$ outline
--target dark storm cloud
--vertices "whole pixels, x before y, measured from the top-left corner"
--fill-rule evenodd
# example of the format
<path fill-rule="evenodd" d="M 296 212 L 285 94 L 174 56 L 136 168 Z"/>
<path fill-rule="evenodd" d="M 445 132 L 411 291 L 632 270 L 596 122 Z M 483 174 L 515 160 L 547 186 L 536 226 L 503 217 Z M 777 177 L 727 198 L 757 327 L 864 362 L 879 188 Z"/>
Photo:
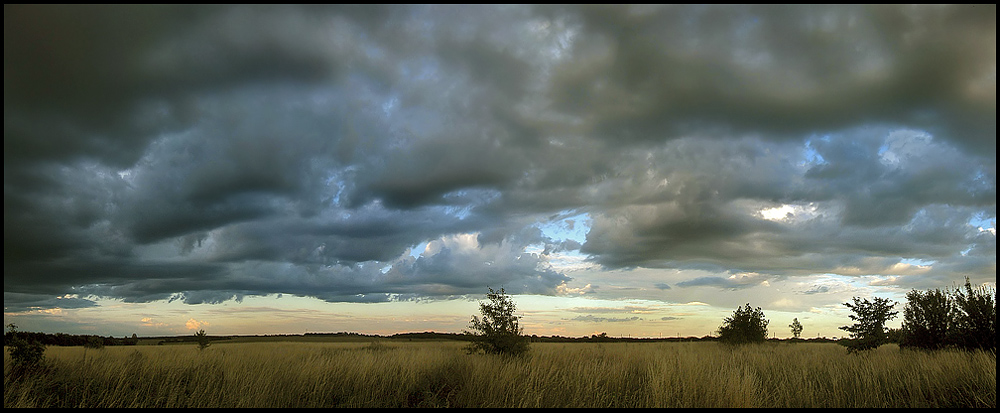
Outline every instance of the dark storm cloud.
<path fill-rule="evenodd" d="M 44 307 L 51 297 L 88 294 L 140 301 L 171 299 L 203 304 L 277 293 L 359 302 L 480 294 L 488 284 L 517 293 L 551 294 L 570 278 L 548 262 L 552 255 L 578 250 L 605 268 L 701 268 L 733 275 L 672 283 L 738 289 L 779 276 L 828 272 L 854 275 L 886 273 L 906 259 L 934 262 L 929 272 L 901 276 L 913 286 L 929 278 L 962 275 L 995 280 L 995 233 L 975 223 L 995 221 L 995 5 L 954 6 L 679 6 L 4 6 L 4 198 L 5 304 L 12 308 Z M 591 220 L 586 240 L 544 236 L 538 225 L 579 213 Z"/>
<path fill-rule="evenodd" d="M 137 279 L 124 285 L 91 285 L 78 288 L 77 293 L 101 296 L 159 299 L 180 299 L 189 304 L 216 303 L 253 295 L 265 295 L 275 292 L 315 297 L 329 301 L 375 302 L 397 299 L 461 296 L 481 293 L 483 286 L 502 287 L 512 294 L 553 294 L 555 286 L 567 281 L 567 277 L 551 269 L 540 255 L 523 253 L 524 245 L 506 243 L 479 248 L 474 236 L 443 237 L 430 243 L 431 253 L 414 257 L 405 254 L 393 260 L 324 265 L 295 263 L 278 260 L 246 260 L 226 266 L 226 272 L 210 276 L 171 279 Z M 154 297 L 153 292 L 168 295 Z"/>
<path fill-rule="evenodd" d="M 606 6 L 585 7 L 565 13 L 582 22 L 578 41 L 574 42 L 574 59 L 560 66 L 552 85 L 556 107 L 588 120 L 595 130 L 614 139 L 658 139 L 680 135 L 712 136 L 751 133 L 793 138 L 819 130 L 835 130 L 867 122 L 885 122 L 929 129 L 959 141 L 964 147 L 986 151 L 995 149 L 995 91 L 988 90 L 995 68 L 995 5 L 946 7 L 790 6 L 725 6 L 683 5 L 641 8 Z"/>
<path fill-rule="evenodd" d="M 32 294 L 10 293 L 4 293 L 5 311 L 9 311 L 13 312 L 34 309 L 63 308 L 65 309 L 78 308 L 85 308 L 97 306 L 94 301 L 71 296 L 55 296 L 48 294 Z M 17 303 L 12 306 L 7 303 Z"/>
<path fill-rule="evenodd" d="M 68 5 L 35 6 L 5 5 L 5 162 L 31 160 L 60 160 L 88 156 L 116 165 L 131 165 L 142 154 L 146 145 L 165 129 L 178 129 L 199 114 L 189 112 L 185 101 L 193 95 L 258 82 L 282 81 L 311 82 L 330 76 L 339 67 L 313 47 L 292 47 L 298 35 L 309 34 L 296 31 L 297 23 L 304 23 L 311 10 L 166 6 L 90 6 Z"/>
<path fill-rule="evenodd" d="M 645 174 L 632 173 L 611 188 L 623 195 L 609 198 L 620 200 L 629 195 L 641 194 L 647 202 L 630 202 L 598 212 L 581 251 L 593 255 L 599 263 L 610 267 L 659 266 L 782 273 L 816 270 L 834 272 L 843 267 L 855 267 L 868 256 L 884 257 L 892 261 L 881 267 L 870 267 L 874 274 L 905 258 L 955 260 L 961 251 L 983 241 L 979 230 L 969 223 L 979 214 L 990 216 L 995 200 L 995 180 L 988 158 L 971 157 L 919 133 L 876 129 L 840 134 L 810 141 L 817 159 L 807 163 L 799 148 L 776 144 L 755 146 L 768 155 L 739 150 L 741 143 L 713 141 L 676 141 L 665 146 L 670 149 L 652 156 L 661 162 L 650 162 Z M 759 210 L 782 204 L 796 205 L 800 216 L 775 220 L 763 219 Z M 990 273 L 991 266 L 983 266 L 979 276 Z M 645 191 L 622 190 L 628 184 Z M 636 186 L 637 175 L 645 178 Z"/>
<path fill-rule="evenodd" d="M 827 161 L 810 169 L 805 175 L 829 192 L 829 197 L 840 196 L 846 199 L 843 222 L 848 225 L 870 226 L 892 224 L 906 224 L 922 206 L 937 204 L 961 205 L 984 208 L 994 204 L 996 195 L 995 174 L 987 175 L 985 159 L 974 163 L 965 162 L 969 158 L 946 144 L 932 141 L 929 135 L 911 131 L 898 131 L 884 136 L 878 133 L 846 139 L 828 140 L 818 139 L 813 142 L 816 153 Z"/>

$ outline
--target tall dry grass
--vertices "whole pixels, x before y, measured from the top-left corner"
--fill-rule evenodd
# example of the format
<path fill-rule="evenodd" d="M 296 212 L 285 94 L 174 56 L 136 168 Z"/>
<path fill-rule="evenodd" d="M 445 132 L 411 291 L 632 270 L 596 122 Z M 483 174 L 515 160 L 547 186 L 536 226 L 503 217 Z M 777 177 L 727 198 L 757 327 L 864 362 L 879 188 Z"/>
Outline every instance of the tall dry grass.
<path fill-rule="evenodd" d="M 377 342 L 361 343 L 218 343 L 201 352 L 193 345 L 116 347 L 96 349 L 52 347 L 46 351 L 47 370 L 19 377 L 11 373 L 9 356 L 5 356 L 4 407 L 697 407 L 996 407 L 996 359 L 994 353 L 946 351 L 932 353 L 903 351 L 890 345 L 864 355 L 848 355 L 843 347 L 826 343 L 770 343 L 732 348 L 716 343 L 534 343 L 525 359 L 464 354 L 461 342 Z"/>

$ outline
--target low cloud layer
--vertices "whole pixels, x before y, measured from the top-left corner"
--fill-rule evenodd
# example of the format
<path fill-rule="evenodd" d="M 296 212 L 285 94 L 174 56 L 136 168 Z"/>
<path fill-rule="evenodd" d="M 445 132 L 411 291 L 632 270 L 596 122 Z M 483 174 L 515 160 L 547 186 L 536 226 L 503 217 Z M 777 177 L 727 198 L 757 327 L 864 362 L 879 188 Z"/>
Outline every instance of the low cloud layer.
<path fill-rule="evenodd" d="M 559 263 L 569 253 L 582 255 L 595 268 L 610 270 L 606 284 L 633 268 L 694 269 L 717 274 L 649 286 L 674 292 L 697 287 L 741 289 L 778 277 L 819 274 L 894 275 L 902 288 L 946 287 L 967 276 L 978 282 L 996 282 L 996 5 L 932 6 L 4 6 L 4 294 L 6 311 L 93 305 L 86 297 L 111 297 L 133 302 L 179 299 L 191 303 L 215 303 L 255 295 L 292 294 L 334 301 L 363 302 L 481 295 L 489 285 L 514 293 L 551 295 L 575 289 L 572 271 Z M 582 236 L 555 236 L 549 229 L 577 215 Z"/>

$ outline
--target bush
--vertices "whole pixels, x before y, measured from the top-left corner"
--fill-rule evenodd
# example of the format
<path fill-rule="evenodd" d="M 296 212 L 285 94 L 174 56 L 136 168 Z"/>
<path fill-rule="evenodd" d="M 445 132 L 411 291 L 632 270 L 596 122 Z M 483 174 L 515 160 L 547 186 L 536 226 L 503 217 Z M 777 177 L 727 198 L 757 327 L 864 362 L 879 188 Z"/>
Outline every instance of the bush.
<path fill-rule="evenodd" d="M 738 308 L 734 313 L 732 317 L 725 318 L 723 325 L 718 329 L 719 336 L 719 340 L 724 343 L 733 344 L 743 344 L 759 342 L 764 342 L 767 337 L 767 326 L 769 321 L 765 319 L 763 312 L 759 307 L 753 310 L 748 302 L 745 307 Z"/>
<path fill-rule="evenodd" d="M 996 312 L 996 289 L 991 293 L 987 287 L 973 288 L 968 278 L 967 278 L 963 289 L 956 289 L 954 296 L 957 309 L 954 325 L 956 332 L 956 343 L 959 347 L 969 350 L 981 349 L 996 351 L 996 334 L 995 330 Z"/>
<path fill-rule="evenodd" d="M 954 320 L 956 313 L 956 309 L 953 299 L 943 290 L 931 290 L 924 292 L 913 290 L 906 294 L 907 302 L 903 311 L 902 333 L 899 345 L 903 348 L 938 349 L 946 347 L 953 338 L 949 336 L 954 334 Z"/>
<path fill-rule="evenodd" d="M 470 325 L 472 340 L 467 349 L 470 354 L 482 351 L 488 354 L 519 355 L 526 353 L 529 345 L 527 338 L 522 335 L 523 330 L 518 324 L 519 317 L 515 315 L 516 306 L 511 297 L 506 294 L 502 287 L 498 292 L 490 288 L 487 298 L 490 302 L 480 303 L 481 319 L 473 315 Z"/>
<path fill-rule="evenodd" d="M 885 324 L 899 313 L 892 310 L 896 303 L 888 299 L 877 297 L 872 301 L 853 296 L 853 303 L 843 303 L 855 313 L 849 317 L 857 323 L 849 326 L 838 327 L 850 333 L 851 340 L 847 341 L 848 352 L 852 352 L 874 349 L 889 341 Z"/>
<path fill-rule="evenodd" d="M 967 277 L 964 288 L 957 288 L 951 291 L 933 290 L 922 292 L 914 290 L 907 294 L 907 303 L 905 307 L 900 346 L 904 348 L 935 349 L 954 347 L 970 350 L 995 350 L 996 291 L 990 292 L 987 287 L 973 288 Z"/>
<path fill-rule="evenodd" d="M 10 339 L 5 341 L 5 345 L 10 353 L 12 365 L 15 371 L 22 372 L 29 371 L 42 366 L 44 359 L 45 346 L 41 343 L 27 336 L 23 337 L 17 332 L 15 324 L 8 324 L 8 334 Z"/>
<path fill-rule="evenodd" d="M 198 331 L 195 335 L 199 350 L 203 350 L 210 345 L 210 339 L 204 329 Z"/>

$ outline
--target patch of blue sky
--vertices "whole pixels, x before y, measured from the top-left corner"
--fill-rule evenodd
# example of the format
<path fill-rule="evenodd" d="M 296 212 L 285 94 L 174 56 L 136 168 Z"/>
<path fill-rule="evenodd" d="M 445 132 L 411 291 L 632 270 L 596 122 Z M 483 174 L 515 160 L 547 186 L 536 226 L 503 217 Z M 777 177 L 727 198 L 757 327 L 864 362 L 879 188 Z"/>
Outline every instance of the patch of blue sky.
<path fill-rule="evenodd" d="M 581 213 L 574 210 L 563 210 L 553 218 L 536 223 L 536 227 L 541 231 L 543 236 L 547 238 L 549 243 L 556 244 L 568 241 L 573 241 L 579 244 L 583 244 L 590 229 L 592 221 L 588 213 Z M 566 249 L 557 249 L 550 253 L 547 260 L 556 271 L 571 271 L 584 269 L 590 266 L 586 261 L 587 256 L 570 246 Z M 547 247 L 542 243 L 537 243 L 528 246 L 525 251 L 531 253 L 541 253 Z"/>
<path fill-rule="evenodd" d="M 419 258 L 424 251 L 425 251 L 429 241 L 425 241 L 413 246 L 410 250 L 409 255 L 415 258 Z"/>
<path fill-rule="evenodd" d="M 995 215 L 991 215 L 984 211 L 982 211 L 973 215 L 968 222 L 969 225 L 975 228 L 978 228 L 982 231 L 987 231 L 991 229 L 995 232 L 996 224 L 996 219 Z"/>
<path fill-rule="evenodd" d="M 803 157 L 804 159 L 803 164 L 808 165 L 816 165 L 825 163 L 826 161 L 813 146 L 812 139 L 807 140 L 805 146 L 803 150 Z M 829 136 L 815 137 L 814 139 L 829 141 Z"/>
<path fill-rule="evenodd" d="M 545 222 L 539 222 L 537 226 L 541 230 L 543 235 L 556 242 L 571 240 L 581 243 L 585 242 L 587 233 L 589 232 L 592 221 L 588 213 L 579 213 L 573 210 L 565 210 L 557 214 L 556 219 L 552 219 Z"/>
<path fill-rule="evenodd" d="M 352 165 L 336 170 L 329 170 L 325 180 L 326 186 L 330 188 L 332 206 L 337 206 L 341 205 L 342 196 L 348 191 L 348 183 L 353 175 L 355 174 L 358 168 Z"/>
<path fill-rule="evenodd" d="M 898 162 L 898 158 L 894 153 L 890 151 L 890 145 L 888 140 L 880 145 L 878 149 L 878 155 L 881 160 L 885 163 L 894 163 Z"/>

